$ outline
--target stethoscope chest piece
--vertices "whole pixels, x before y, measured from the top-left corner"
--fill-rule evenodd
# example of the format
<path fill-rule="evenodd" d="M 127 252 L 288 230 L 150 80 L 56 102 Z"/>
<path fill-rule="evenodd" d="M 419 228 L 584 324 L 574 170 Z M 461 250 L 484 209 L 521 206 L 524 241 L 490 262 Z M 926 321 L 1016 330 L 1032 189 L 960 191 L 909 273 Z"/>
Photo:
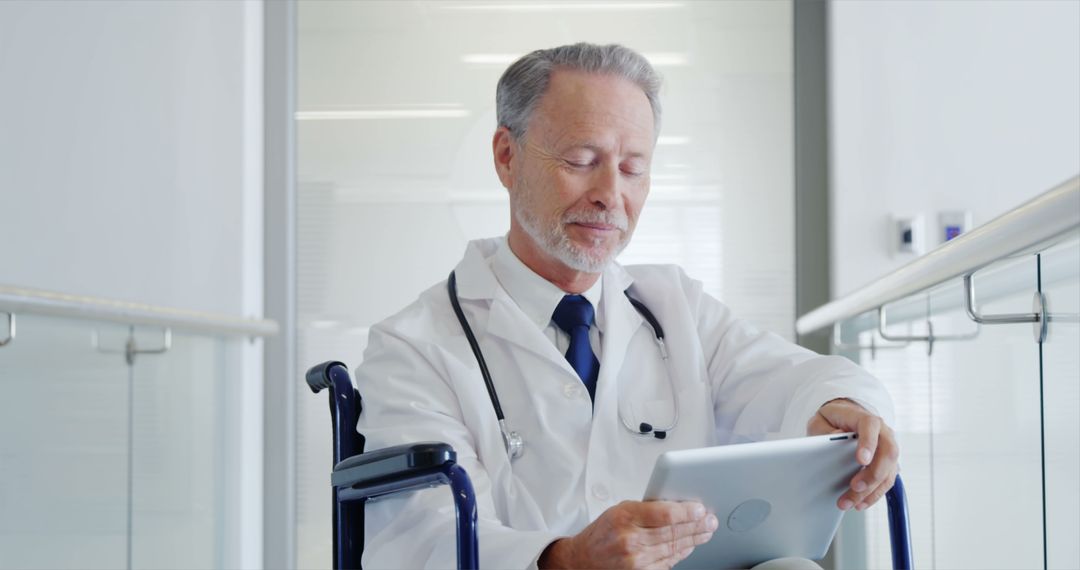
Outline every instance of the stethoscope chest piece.
<path fill-rule="evenodd" d="M 524 442 L 519 432 L 508 430 L 505 420 L 500 420 L 499 423 L 505 447 L 511 461 L 512 461 L 522 456 L 524 452 Z"/>

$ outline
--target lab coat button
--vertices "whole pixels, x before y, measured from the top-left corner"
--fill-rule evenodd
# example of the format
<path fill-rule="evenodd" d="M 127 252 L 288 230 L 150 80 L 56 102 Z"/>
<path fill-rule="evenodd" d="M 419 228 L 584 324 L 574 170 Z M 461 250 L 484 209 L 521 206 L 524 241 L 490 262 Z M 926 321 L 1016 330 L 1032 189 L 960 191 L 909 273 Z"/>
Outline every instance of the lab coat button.
<path fill-rule="evenodd" d="M 565 398 L 571 399 L 580 398 L 583 394 L 584 390 L 581 384 L 568 383 L 564 385 L 563 391 Z"/>
<path fill-rule="evenodd" d="M 601 501 L 605 501 L 609 499 L 610 495 L 605 485 L 599 483 L 592 485 L 592 493 L 595 498 Z"/>

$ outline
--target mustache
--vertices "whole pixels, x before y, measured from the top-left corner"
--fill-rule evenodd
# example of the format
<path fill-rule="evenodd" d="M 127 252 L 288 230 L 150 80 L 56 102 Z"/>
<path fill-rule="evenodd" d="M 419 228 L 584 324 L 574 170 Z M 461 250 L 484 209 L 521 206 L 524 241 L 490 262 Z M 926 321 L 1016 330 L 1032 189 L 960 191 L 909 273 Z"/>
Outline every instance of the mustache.
<path fill-rule="evenodd" d="M 611 226 L 625 232 L 628 228 L 628 220 L 626 215 L 622 212 L 614 210 L 585 210 L 574 212 L 566 212 L 563 216 L 562 220 L 564 224 L 574 223 L 599 224 Z"/>

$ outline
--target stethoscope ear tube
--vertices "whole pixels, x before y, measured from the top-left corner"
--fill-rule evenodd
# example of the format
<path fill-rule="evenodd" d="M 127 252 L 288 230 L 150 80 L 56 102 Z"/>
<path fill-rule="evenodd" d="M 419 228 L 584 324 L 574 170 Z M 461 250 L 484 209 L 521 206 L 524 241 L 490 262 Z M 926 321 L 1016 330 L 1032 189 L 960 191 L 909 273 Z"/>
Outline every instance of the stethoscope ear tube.
<path fill-rule="evenodd" d="M 456 275 L 453 270 L 449 275 L 447 287 L 452 306 L 478 364 L 497 418 L 505 448 L 511 461 L 519 457 L 524 453 L 524 444 L 523 439 L 518 432 L 509 430 L 506 424 L 503 411 L 489 371 L 487 365 L 474 334 L 466 318 L 458 300 L 456 284 Z"/>
<path fill-rule="evenodd" d="M 447 285 L 450 299 L 453 309 L 461 325 L 473 353 L 477 361 L 498 420 L 503 423 L 505 418 L 487 365 L 474 334 L 465 316 L 458 300 L 456 284 L 456 275 L 453 270 L 449 276 Z"/>

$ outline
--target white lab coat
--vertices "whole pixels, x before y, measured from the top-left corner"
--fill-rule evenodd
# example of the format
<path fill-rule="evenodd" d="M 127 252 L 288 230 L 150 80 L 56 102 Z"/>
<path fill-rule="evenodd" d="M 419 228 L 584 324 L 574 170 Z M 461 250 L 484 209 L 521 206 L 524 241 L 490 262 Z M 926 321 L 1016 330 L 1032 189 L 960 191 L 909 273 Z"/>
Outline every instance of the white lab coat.
<path fill-rule="evenodd" d="M 478 366 L 449 302 L 445 281 L 424 292 L 417 302 L 373 328 L 356 380 L 366 406 L 357 428 L 367 437 L 368 450 L 423 440 L 445 441 L 454 447 L 475 488 L 478 500 L 480 563 L 484 568 L 528 568 L 553 539 L 574 534 L 620 500 L 640 500 L 656 457 L 664 451 L 805 434 L 807 422 L 824 402 L 847 396 L 891 420 L 892 404 L 879 381 L 842 357 L 820 356 L 734 318 L 724 304 L 702 292 L 702 286 L 673 265 L 611 266 L 604 272 L 602 302 L 605 319 L 595 405 L 565 358 L 516 305 L 492 274 L 489 261 L 503 238 L 472 241 L 456 270 L 459 299 L 485 356 L 510 429 L 520 432 L 525 442 L 525 454 L 511 464 Z M 455 524 L 450 493 L 443 487 L 369 503 L 364 564 L 367 568 L 455 567 L 456 561 Z M 665 440 L 631 434 L 619 423 L 619 409 L 631 426 L 643 421 L 666 426 L 674 412 L 669 372 L 680 404 L 678 423 Z M 665 331 L 670 360 L 664 365 L 651 328 L 623 295 L 626 289 L 652 311 Z"/>

